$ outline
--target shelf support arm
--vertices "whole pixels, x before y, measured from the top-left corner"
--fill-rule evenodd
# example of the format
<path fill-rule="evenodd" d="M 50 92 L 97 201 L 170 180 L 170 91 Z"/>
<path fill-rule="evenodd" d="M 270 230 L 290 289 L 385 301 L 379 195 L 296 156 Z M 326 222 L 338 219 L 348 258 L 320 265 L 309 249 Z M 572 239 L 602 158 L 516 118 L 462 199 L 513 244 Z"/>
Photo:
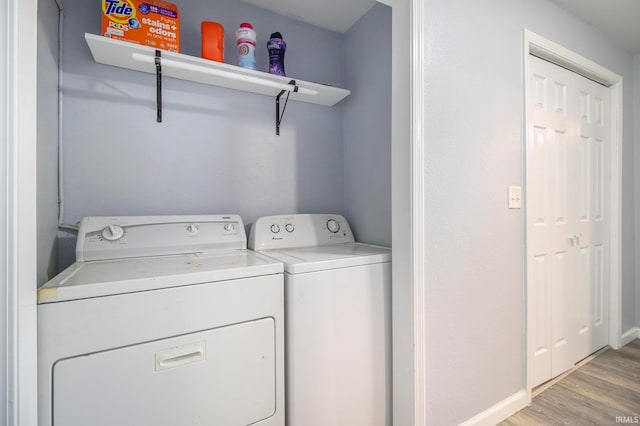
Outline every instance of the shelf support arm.
<path fill-rule="evenodd" d="M 280 136 L 280 125 L 285 112 L 289 97 L 291 91 L 298 92 L 298 87 L 295 80 L 291 80 L 288 84 L 293 85 L 293 90 L 284 90 L 284 89 L 280 91 L 276 98 L 276 135 Z M 282 111 L 282 115 L 280 112 L 280 97 L 287 91 L 287 95 Z"/>
<path fill-rule="evenodd" d="M 157 112 L 157 122 L 160 123 L 162 122 L 162 78 L 161 55 L 161 51 L 156 48 L 155 55 L 155 59 L 154 59 L 156 71 L 156 90 Z"/>

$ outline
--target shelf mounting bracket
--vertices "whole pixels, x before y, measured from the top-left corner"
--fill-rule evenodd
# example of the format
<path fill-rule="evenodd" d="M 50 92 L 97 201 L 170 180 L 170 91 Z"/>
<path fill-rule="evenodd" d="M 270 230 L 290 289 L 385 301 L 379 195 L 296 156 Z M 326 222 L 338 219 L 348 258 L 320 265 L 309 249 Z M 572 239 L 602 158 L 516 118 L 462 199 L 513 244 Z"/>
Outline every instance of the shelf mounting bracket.
<path fill-rule="evenodd" d="M 161 52 L 158 48 L 155 51 L 155 57 L 156 79 L 156 92 L 157 114 L 157 122 L 160 123 L 162 122 L 162 77 L 161 56 Z"/>
<path fill-rule="evenodd" d="M 295 80 L 290 80 L 289 84 L 293 86 L 293 90 L 281 90 L 279 94 L 277 95 L 276 100 L 276 135 L 280 136 L 280 127 L 288 101 L 291 91 L 298 92 L 298 87 Z M 286 91 L 287 94 L 284 105 L 282 109 L 282 113 L 280 113 L 280 98 Z"/>

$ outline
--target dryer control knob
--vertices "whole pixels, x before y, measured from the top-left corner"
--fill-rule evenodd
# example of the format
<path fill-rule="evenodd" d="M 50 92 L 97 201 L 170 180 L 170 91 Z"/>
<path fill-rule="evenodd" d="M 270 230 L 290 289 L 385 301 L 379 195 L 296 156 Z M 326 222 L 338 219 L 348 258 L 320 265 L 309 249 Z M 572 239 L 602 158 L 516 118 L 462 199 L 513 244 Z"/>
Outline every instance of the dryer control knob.
<path fill-rule="evenodd" d="M 276 224 L 272 224 L 274 225 L 271 225 L 270 229 L 272 233 L 279 233 L 280 231 L 280 227 Z"/>
<path fill-rule="evenodd" d="M 123 237 L 124 233 L 124 229 L 120 226 L 116 225 L 109 225 L 101 231 L 101 235 L 105 240 L 110 241 L 115 241 Z"/>
<path fill-rule="evenodd" d="M 335 234 L 336 233 L 340 231 L 340 224 L 334 219 L 329 219 L 326 224 L 327 228 L 330 232 Z"/>
<path fill-rule="evenodd" d="M 289 223 L 285 225 L 285 230 L 290 233 L 294 231 L 295 229 L 294 225 L 290 223 Z"/>
<path fill-rule="evenodd" d="M 194 235 L 198 233 L 199 229 L 197 225 L 195 224 L 190 224 L 186 226 L 186 230 L 189 234 Z"/>
<path fill-rule="evenodd" d="M 224 225 L 224 230 L 228 232 L 231 232 L 235 230 L 235 225 L 232 223 L 228 223 Z"/>

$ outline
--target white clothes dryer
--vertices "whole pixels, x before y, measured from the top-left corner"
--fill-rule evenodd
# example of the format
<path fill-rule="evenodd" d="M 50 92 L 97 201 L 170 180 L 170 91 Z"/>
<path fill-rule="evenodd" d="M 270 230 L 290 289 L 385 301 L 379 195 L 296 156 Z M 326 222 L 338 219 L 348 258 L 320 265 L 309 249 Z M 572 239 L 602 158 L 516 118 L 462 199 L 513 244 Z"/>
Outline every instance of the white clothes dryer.
<path fill-rule="evenodd" d="M 250 230 L 249 247 L 283 263 L 285 274 L 286 419 L 289 426 L 390 426 L 392 422 L 391 401 L 391 249 L 357 243 L 345 218 L 339 215 L 302 214 L 264 217 L 257 220 Z"/>
<path fill-rule="evenodd" d="M 39 426 L 114 426 L 239 425 L 284 426 L 284 356 L 283 267 L 281 263 L 246 249 L 246 235 L 241 218 L 236 215 L 209 215 L 205 216 L 97 217 L 83 218 L 78 236 L 76 262 L 38 290 L 38 336 Z"/>

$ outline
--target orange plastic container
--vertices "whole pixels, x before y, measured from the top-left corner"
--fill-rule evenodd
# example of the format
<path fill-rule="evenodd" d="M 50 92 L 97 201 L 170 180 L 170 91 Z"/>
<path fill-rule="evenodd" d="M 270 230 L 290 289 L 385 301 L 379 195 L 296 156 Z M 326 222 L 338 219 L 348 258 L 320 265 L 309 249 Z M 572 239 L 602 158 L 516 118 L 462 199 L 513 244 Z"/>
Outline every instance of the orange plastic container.
<path fill-rule="evenodd" d="M 144 45 L 160 49 L 179 52 L 180 48 L 180 22 L 178 9 L 175 4 L 162 0 L 101 0 L 102 6 L 102 34 L 106 37 Z"/>
<path fill-rule="evenodd" d="M 224 28 L 220 23 L 208 21 L 201 22 L 202 42 L 201 56 L 203 58 L 219 62 L 224 62 Z"/>

